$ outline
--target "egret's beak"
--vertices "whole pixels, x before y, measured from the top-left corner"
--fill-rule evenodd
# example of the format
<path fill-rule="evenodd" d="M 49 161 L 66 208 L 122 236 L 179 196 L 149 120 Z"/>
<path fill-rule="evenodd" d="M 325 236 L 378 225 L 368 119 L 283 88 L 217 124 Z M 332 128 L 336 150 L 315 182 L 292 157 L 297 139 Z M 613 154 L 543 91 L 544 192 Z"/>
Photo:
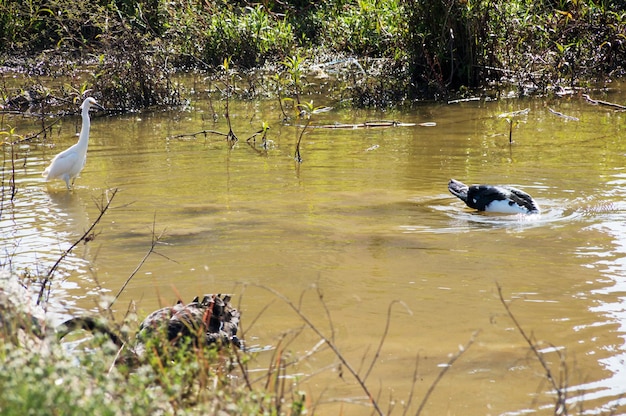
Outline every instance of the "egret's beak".
<path fill-rule="evenodd" d="M 97 110 L 105 111 L 105 108 L 101 105 L 97 103 L 94 103 L 92 106 L 92 108 L 99 109 Z"/>

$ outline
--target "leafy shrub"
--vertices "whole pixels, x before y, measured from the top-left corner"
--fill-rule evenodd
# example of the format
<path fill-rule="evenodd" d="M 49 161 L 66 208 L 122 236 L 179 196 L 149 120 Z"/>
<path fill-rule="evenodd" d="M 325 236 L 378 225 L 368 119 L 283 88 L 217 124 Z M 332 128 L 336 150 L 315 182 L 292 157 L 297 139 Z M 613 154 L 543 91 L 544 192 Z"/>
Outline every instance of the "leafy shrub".
<path fill-rule="evenodd" d="M 173 82 L 171 78 L 173 70 L 168 63 L 167 54 L 158 40 L 150 42 L 147 37 L 141 37 L 122 35 L 107 40 L 107 51 L 102 55 L 97 67 L 94 83 L 94 89 L 104 97 L 103 101 L 109 109 L 117 109 L 121 111 L 134 110 L 154 106 L 177 106 L 181 101 L 178 85 Z"/>
<path fill-rule="evenodd" d="M 288 21 L 269 15 L 262 5 L 254 7 L 246 7 L 240 14 L 228 9 L 222 14 L 213 15 L 205 33 L 204 44 L 204 57 L 210 64 L 217 66 L 222 62 L 224 57 L 230 57 L 232 62 L 242 67 L 252 68 L 263 65 L 268 58 L 280 58 L 286 55 L 293 47 L 293 31 Z"/>
<path fill-rule="evenodd" d="M 401 90 L 391 92 L 388 80 L 382 80 L 387 86 L 377 87 L 375 81 L 367 80 L 368 88 L 355 88 L 380 96 L 383 87 L 386 98 L 373 100 L 380 103 L 391 97 L 443 97 L 451 92 L 472 90 L 499 82 L 518 85 L 521 91 L 538 90 L 542 92 L 555 86 L 574 85 L 624 74 L 626 55 L 626 16 L 619 2 L 582 0 L 578 1 L 432 0 L 326 0 L 317 2 L 304 0 L 251 2 L 246 0 L 184 0 L 173 2 L 162 0 L 100 0 L 96 2 L 73 2 L 69 0 L 3 0 L 0 4 L 0 59 L 12 62 L 19 53 L 65 49 L 82 58 L 100 54 L 105 65 L 98 70 L 98 86 L 104 86 L 110 73 L 113 97 L 125 109 L 176 102 L 177 91 L 169 82 L 169 72 L 175 68 L 215 70 L 228 58 L 237 69 L 249 69 L 278 63 L 293 55 L 312 56 L 319 62 L 323 58 L 385 59 L 395 75 L 402 77 L 394 82 Z M 143 82 L 139 73 L 128 72 L 139 67 L 149 75 Z M 372 102 L 367 97 L 354 102 Z"/>
<path fill-rule="evenodd" d="M 361 0 L 354 2 L 350 2 L 335 9 L 323 9 L 319 11 L 320 16 L 319 20 L 325 22 L 321 29 L 324 36 L 321 41 L 327 43 L 327 46 L 333 49 L 355 55 L 373 57 L 393 57 L 395 52 L 399 45 L 403 16 L 403 8 L 397 0 L 388 1 L 374 0 Z"/>
<path fill-rule="evenodd" d="M 108 358 L 97 351 L 73 358 L 59 346 L 50 346 L 45 349 L 28 350 L 0 340 L 0 353 L 2 357 L 0 365 L 0 404 L 3 414 L 12 415 L 85 415 L 111 415 L 121 414 L 148 415 L 169 408 L 167 401 L 163 401 L 161 389 L 156 386 L 150 388 L 154 375 L 144 369 L 126 379 L 119 371 L 110 371 L 106 364 L 111 362 L 110 348 Z M 146 388 L 138 388 L 141 383 Z M 129 384 L 135 388 L 129 389 Z"/>

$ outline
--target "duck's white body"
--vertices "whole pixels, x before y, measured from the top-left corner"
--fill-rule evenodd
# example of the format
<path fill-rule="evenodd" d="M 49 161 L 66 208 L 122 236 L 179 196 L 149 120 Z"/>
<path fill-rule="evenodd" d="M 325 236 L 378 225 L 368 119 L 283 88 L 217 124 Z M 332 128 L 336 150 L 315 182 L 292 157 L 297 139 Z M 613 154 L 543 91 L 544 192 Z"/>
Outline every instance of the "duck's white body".
<path fill-rule="evenodd" d="M 68 189 L 70 189 L 70 180 L 74 180 L 82 170 L 86 163 L 86 157 L 88 145 L 90 128 L 90 122 L 89 111 L 91 107 L 103 110 L 103 107 L 98 104 L 94 98 L 88 97 L 83 102 L 80 108 L 82 109 L 82 126 L 78 142 L 69 148 L 55 156 L 51 163 L 45 170 L 42 175 L 44 176 L 46 181 L 53 179 L 60 179 L 64 180 Z"/>
<path fill-rule="evenodd" d="M 508 186 L 478 185 L 474 185 L 468 186 L 461 182 L 451 178 L 448 187 L 449 191 L 460 199 L 465 202 L 468 207 L 481 211 L 502 213 L 509 214 L 535 214 L 540 212 L 539 207 L 530 195 L 516 188 Z"/>

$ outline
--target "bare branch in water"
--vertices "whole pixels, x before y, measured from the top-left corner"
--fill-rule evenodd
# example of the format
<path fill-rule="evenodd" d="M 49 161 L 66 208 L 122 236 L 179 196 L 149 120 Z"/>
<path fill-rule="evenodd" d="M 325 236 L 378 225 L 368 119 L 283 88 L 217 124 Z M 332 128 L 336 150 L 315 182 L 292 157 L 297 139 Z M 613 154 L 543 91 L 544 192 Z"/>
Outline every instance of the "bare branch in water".
<path fill-rule="evenodd" d="M 445 374 L 452 366 L 471 346 L 474 342 L 479 332 L 480 331 L 476 331 L 465 345 L 460 347 L 459 351 L 455 354 L 452 355 L 450 359 L 442 369 L 427 391 L 421 402 L 419 407 L 416 413 L 416 416 L 420 415 L 426 404 L 430 395 L 431 395 L 437 385 L 441 380 Z"/>
<path fill-rule="evenodd" d="M 22 137 L 18 140 L 14 141 L 13 144 L 18 144 L 26 142 L 29 142 L 43 134 L 45 135 L 48 130 L 51 130 L 52 126 L 53 126 L 62 120 L 62 118 L 60 117 L 56 119 L 51 123 L 47 125 L 45 125 L 43 121 L 44 120 L 42 117 L 42 128 L 39 132 L 30 134 L 24 137 Z"/>
<path fill-rule="evenodd" d="M 42 283 L 37 299 L 37 306 L 44 300 L 44 293 L 48 287 L 48 295 L 46 295 L 46 301 L 49 294 L 51 280 L 54 273 L 60 264 L 71 252 L 78 244 L 89 239 L 92 234 L 92 231 L 103 217 L 117 193 L 118 189 L 116 188 L 112 190 L 110 197 L 106 198 L 105 197 L 107 193 L 106 191 L 102 193 L 100 204 L 96 203 L 100 213 L 96 219 L 83 235 L 63 253 L 48 272 Z"/>
<path fill-rule="evenodd" d="M 335 331 L 330 314 L 330 312 L 326 304 L 323 300 L 323 293 L 320 288 L 316 284 L 316 289 L 318 297 L 319 300 L 326 314 L 330 328 L 331 332 L 331 334 L 330 338 L 332 342 L 335 342 Z"/>
<path fill-rule="evenodd" d="M 343 367 L 347 369 L 360 386 L 369 399 L 376 413 L 381 416 L 384 414 L 378 404 L 376 400 L 363 380 L 353 368 L 332 340 L 325 336 L 302 311 L 299 307 L 298 307 L 288 298 L 277 291 L 271 288 L 263 286 L 258 286 L 270 292 L 287 304 L 306 324 L 309 328 L 319 336 L 330 348 L 341 363 Z"/>
<path fill-rule="evenodd" d="M 155 232 L 156 214 L 154 216 L 152 228 L 152 236 L 151 245 L 148 251 L 144 256 L 137 266 L 130 275 L 120 289 L 111 302 L 108 306 L 109 310 L 128 284 L 140 269 L 150 256 L 152 253 L 160 254 L 155 252 L 155 247 L 160 241 L 165 231 L 164 229 L 157 237 Z"/>
<path fill-rule="evenodd" d="M 169 139 L 177 139 L 181 138 L 192 137 L 194 138 L 199 135 L 204 135 L 206 139 L 207 134 L 213 134 L 228 137 L 229 133 L 223 133 L 218 131 L 212 130 L 203 130 L 198 132 L 192 133 L 188 133 L 171 136 L 167 137 Z"/>
<path fill-rule="evenodd" d="M 10 176 L 8 180 L 8 185 L 4 187 L 5 183 L 5 176 L 8 171 L 7 169 L 2 169 L 2 176 L 0 184 L 2 189 L 1 191 L 0 210 L 0 218 L 4 209 L 5 193 L 5 189 L 10 189 L 10 201 L 13 202 L 17 192 L 15 181 L 15 160 L 16 156 L 14 143 L 8 142 L 3 142 L 2 145 L 10 146 L 11 152 L 11 161 Z M 3 152 L 4 158 L 3 163 L 3 167 L 7 161 L 6 156 L 6 152 Z"/>
<path fill-rule="evenodd" d="M 375 353 L 369 368 L 363 377 L 364 382 L 367 379 L 379 357 L 388 332 L 390 326 L 391 318 L 392 307 L 397 303 L 403 306 L 411 316 L 412 312 L 408 307 L 403 301 L 395 300 L 389 304 L 387 315 L 387 318 L 385 328 L 378 347 Z"/>
<path fill-rule="evenodd" d="M 410 406 L 412 402 L 413 396 L 413 392 L 415 391 L 415 387 L 418 379 L 419 359 L 420 357 L 418 352 L 415 362 L 415 366 L 410 392 L 411 392 L 407 400 L 407 402 L 404 410 L 403 415 L 406 415 Z"/>
<path fill-rule="evenodd" d="M 244 331 L 242 328 L 242 333 L 244 334 L 250 330 L 255 324 L 258 320 L 269 308 L 269 307 L 273 305 L 274 301 L 271 301 L 263 307 L 259 313 L 255 316 L 251 322 Z M 244 337 L 245 339 L 245 334 Z"/>
<path fill-rule="evenodd" d="M 310 121 L 310 117 L 304 126 L 301 131 L 298 138 L 296 145 L 296 149 L 294 154 L 294 158 L 295 160 L 298 164 L 302 163 L 303 160 L 301 156 L 300 150 L 300 146 L 303 136 L 305 132 L 309 126 Z"/>
<path fill-rule="evenodd" d="M 554 377 L 550 368 L 543 355 L 539 350 L 537 346 L 529 335 L 524 331 L 519 322 L 513 314 L 508 304 L 504 299 L 501 286 L 496 282 L 499 298 L 507 313 L 520 333 L 543 368 L 547 379 L 557 394 L 557 399 L 555 406 L 554 415 L 566 415 L 567 413 L 566 401 L 567 397 L 567 388 L 563 385 L 559 385 Z M 561 371 L 564 371 L 563 356 L 555 347 L 554 350 L 558 354 L 561 361 Z M 563 372 L 561 376 L 565 376 Z"/>

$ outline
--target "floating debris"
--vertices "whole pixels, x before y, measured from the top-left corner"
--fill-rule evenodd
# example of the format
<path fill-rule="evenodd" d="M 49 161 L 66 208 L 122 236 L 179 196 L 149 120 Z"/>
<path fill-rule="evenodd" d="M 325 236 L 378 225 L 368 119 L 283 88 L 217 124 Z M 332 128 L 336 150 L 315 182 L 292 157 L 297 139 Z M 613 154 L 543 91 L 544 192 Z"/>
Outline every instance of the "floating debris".
<path fill-rule="evenodd" d="M 592 99 L 588 94 L 584 94 L 582 95 L 585 99 L 585 100 L 591 104 L 595 105 L 599 105 L 612 107 L 619 110 L 626 110 L 626 106 L 625 106 L 618 104 L 605 101 Z"/>
<path fill-rule="evenodd" d="M 553 114 L 559 117 L 563 118 L 567 120 L 574 121 L 579 121 L 579 118 L 563 114 L 564 113 L 558 112 L 556 111 L 551 108 L 548 107 L 548 110 Z"/>
<path fill-rule="evenodd" d="M 511 112 L 507 112 L 499 114 L 498 117 L 500 118 L 504 118 L 508 119 L 529 114 L 531 108 L 527 108 L 525 109 Z"/>
<path fill-rule="evenodd" d="M 412 127 L 418 125 L 415 123 L 406 123 L 395 121 L 384 121 L 367 121 L 363 123 L 348 124 L 344 123 L 339 123 L 320 125 L 310 125 L 309 128 L 315 128 L 336 129 L 340 128 L 347 129 L 370 128 L 402 127 Z"/>
<path fill-rule="evenodd" d="M 467 98 L 452 100 L 448 101 L 447 104 L 456 104 L 464 102 L 468 102 L 479 101 L 482 99 L 479 97 L 469 97 L 471 98 Z"/>

